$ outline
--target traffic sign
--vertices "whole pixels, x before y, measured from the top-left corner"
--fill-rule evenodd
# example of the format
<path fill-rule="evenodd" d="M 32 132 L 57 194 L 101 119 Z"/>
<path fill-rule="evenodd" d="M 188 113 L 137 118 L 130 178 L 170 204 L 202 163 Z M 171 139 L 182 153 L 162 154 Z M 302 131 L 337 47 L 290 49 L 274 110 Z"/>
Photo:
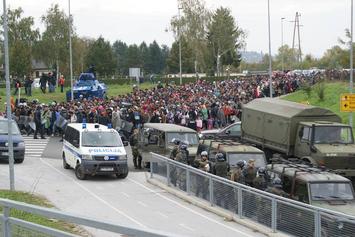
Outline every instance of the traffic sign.
<path fill-rule="evenodd" d="M 355 94 L 345 93 L 347 94 L 341 94 L 340 101 L 340 111 L 343 112 L 355 112 Z"/>

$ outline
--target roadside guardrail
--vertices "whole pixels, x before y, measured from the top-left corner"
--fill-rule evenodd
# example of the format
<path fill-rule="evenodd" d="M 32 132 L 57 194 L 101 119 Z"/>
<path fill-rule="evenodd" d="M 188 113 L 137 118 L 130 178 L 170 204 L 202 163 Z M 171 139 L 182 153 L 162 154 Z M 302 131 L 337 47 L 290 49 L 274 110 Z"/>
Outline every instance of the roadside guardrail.
<path fill-rule="evenodd" d="M 300 237 L 309 236 L 319 237 L 342 236 L 354 236 L 355 230 L 355 216 L 348 215 L 325 209 L 320 208 L 285 198 L 225 179 L 154 153 L 151 153 L 152 157 L 150 167 L 150 178 L 158 181 L 170 187 L 207 202 L 212 206 L 217 206 L 232 214 L 233 219 L 246 219 L 260 224 L 269 228 L 273 232 L 278 232 Z"/>

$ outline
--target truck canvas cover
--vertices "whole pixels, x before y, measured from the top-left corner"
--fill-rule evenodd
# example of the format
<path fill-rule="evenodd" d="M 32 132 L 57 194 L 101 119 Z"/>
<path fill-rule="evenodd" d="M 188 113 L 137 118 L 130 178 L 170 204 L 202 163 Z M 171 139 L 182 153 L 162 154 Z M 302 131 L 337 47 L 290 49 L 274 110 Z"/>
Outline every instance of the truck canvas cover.
<path fill-rule="evenodd" d="M 242 121 L 242 135 L 243 139 L 262 146 L 271 148 L 287 154 L 292 153 L 294 146 L 298 126 L 299 122 L 318 121 L 341 122 L 341 118 L 331 111 L 327 109 L 288 101 L 276 98 L 263 98 L 259 99 L 255 99 L 243 106 Z"/>

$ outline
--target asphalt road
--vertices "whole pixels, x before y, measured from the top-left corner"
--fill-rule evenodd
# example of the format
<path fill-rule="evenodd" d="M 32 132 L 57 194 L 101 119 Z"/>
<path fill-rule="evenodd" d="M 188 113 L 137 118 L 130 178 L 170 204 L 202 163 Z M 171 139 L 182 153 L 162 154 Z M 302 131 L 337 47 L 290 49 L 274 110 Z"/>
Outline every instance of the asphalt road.
<path fill-rule="evenodd" d="M 187 236 L 221 236 L 258 237 L 263 235 L 233 222 L 224 221 L 221 217 L 189 204 L 158 188 L 146 183 L 146 172 L 130 172 L 126 179 L 120 180 L 113 177 L 94 177 L 84 181 L 77 180 L 72 169 L 66 170 L 62 168 L 61 151 L 61 143 L 58 138 L 51 138 L 47 140 L 39 140 L 35 141 L 30 138 L 26 138 L 26 150 L 29 154 L 25 159 L 24 164 L 15 165 L 16 189 L 35 193 L 46 196 L 55 206 L 64 211 L 116 223 L 122 225 L 128 225 L 140 228 L 146 227 L 154 229 Z M 8 188 L 9 184 L 8 175 L 8 165 L 3 163 L 0 166 L 0 189 Z M 93 229 L 88 230 L 95 236 L 115 236 L 115 235 Z M 31 154 L 31 149 L 36 152 Z M 42 149 L 43 154 L 39 153 Z"/>

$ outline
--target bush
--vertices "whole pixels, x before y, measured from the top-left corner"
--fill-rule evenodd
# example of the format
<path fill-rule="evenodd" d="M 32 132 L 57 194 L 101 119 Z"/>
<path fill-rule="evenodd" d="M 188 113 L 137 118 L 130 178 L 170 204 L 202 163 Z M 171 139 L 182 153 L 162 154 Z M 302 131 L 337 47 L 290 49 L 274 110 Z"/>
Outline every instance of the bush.
<path fill-rule="evenodd" d="M 309 84 L 311 83 L 305 82 L 301 85 L 301 89 L 306 95 L 308 100 L 311 96 L 312 88 L 313 87 Z"/>

